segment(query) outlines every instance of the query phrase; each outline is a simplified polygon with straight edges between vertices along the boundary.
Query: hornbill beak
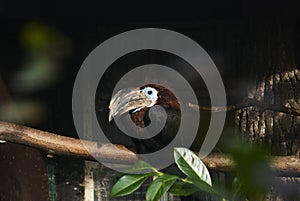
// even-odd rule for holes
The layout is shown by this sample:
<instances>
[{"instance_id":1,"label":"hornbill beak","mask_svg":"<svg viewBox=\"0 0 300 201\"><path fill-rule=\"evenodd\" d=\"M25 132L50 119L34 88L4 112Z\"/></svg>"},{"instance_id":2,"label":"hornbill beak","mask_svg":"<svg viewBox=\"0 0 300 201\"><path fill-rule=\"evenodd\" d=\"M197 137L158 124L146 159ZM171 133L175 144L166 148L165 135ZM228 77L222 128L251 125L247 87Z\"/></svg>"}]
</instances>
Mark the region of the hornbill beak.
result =
<instances>
[{"instance_id":1,"label":"hornbill beak","mask_svg":"<svg viewBox=\"0 0 300 201\"><path fill-rule=\"evenodd\" d=\"M110 108L109 115L109 121L110 123L113 118L120 116L125 113L131 110L135 110L133 112L139 111L139 110L152 104L152 101L144 94L140 88L136 88L134 89L123 89L117 92L112 98L109 105L109 110Z\"/></svg>"}]
</instances>

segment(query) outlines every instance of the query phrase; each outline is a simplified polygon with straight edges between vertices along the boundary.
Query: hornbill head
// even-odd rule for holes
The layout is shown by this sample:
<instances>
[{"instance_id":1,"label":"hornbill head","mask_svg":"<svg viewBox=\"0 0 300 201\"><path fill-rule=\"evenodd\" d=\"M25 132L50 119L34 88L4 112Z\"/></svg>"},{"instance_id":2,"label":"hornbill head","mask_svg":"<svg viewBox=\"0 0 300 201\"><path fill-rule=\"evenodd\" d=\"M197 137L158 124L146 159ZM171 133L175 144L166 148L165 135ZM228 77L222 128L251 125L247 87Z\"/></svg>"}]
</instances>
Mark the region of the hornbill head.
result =
<instances>
[{"instance_id":1,"label":"hornbill head","mask_svg":"<svg viewBox=\"0 0 300 201\"><path fill-rule=\"evenodd\" d=\"M166 109L171 109L180 110L180 105L175 95L171 91L166 88L162 86L153 84L148 84L150 85L145 85L141 87L133 89L123 89L117 92L112 98L109 105L109 122L111 122L113 118L120 116L126 112L130 112L131 119L137 126L141 127L145 127L145 123L144 120L146 113L151 107L155 105L159 105Z\"/></svg>"}]
</instances>

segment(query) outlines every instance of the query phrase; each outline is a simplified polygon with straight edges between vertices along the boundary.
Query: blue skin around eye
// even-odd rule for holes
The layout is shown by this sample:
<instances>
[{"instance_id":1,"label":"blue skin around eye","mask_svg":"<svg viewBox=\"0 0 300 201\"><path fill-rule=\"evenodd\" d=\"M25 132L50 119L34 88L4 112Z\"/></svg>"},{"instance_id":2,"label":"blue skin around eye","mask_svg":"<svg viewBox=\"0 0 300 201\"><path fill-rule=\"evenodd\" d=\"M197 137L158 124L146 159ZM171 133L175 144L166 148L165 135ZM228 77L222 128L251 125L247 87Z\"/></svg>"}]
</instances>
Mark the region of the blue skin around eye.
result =
<instances>
[{"instance_id":1,"label":"blue skin around eye","mask_svg":"<svg viewBox=\"0 0 300 201\"><path fill-rule=\"evenodd\" d=\"M156 90L155 89L150 87L147 87L142 90L142 91L147 97L148 98L151 100L156 97L154 96L156 95L157 97L157 93L155 93ZM152 94L147 93L149 92Z\"/></svg>"},{"instance_id":2,"label":"blue skin around eye","mask_svg":"<svg viewBox=\"0 0 300 201\"><path fill-rule=\"evenodd\" d=\"M156 101L157 97L157 93L155 89L151 87L147 87L141 90L146 96L146 97L152 101ZM135 109L132 113L134 113L139 111L144 107L139 108ZM149 91L151 94L148 94Z\"/></svg>"}]
</instances>

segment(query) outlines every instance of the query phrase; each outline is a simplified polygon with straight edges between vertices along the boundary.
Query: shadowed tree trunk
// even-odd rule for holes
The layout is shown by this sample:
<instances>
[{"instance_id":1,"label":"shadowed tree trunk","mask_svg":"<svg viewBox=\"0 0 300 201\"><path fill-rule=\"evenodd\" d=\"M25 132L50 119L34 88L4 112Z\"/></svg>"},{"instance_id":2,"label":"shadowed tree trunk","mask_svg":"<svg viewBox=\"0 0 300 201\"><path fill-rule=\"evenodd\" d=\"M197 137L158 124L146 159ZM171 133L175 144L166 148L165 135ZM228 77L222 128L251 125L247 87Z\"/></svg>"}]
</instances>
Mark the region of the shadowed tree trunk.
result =
<instances>
[{"instance_id":1,"label":"shadowed tree trunk","mask_svg":"<svg viewBox=\"0 0 300 201\"><path fill-rule=\"evenodd\" d=\"M276 17L264 20L258 19L249 19L248 23L244 24L242 42L244 45L240 57L243 58L240 62L240 66L248 72L253 82L248 84L248 97L269 104L274 104L296 109L300 109L300 71L296 63L297 33L297 23L294 18ZM236 124L242 132L244 139L256 144L261 144L268 148L273 155L300 155L300 117L268 110L264 111L254 107L248 107L237 111L235 116ZM287 193L286 189L280 192L281 186L270 193L267 200L291 200L300 196L299 189L299 180L295 178L280 178L286 185L295 188L291 194Z\"/></svg>"}]
</instances>

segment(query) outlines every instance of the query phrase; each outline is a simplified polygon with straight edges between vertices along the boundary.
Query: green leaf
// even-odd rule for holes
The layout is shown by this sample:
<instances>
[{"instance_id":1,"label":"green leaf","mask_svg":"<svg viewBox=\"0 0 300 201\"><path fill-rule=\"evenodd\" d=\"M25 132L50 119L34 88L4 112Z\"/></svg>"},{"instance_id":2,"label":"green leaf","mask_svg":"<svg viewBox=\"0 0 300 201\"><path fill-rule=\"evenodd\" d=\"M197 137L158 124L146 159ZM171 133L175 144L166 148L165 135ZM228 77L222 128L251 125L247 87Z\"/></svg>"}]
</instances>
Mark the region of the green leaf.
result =
<instances>
[{"instance_id":1,"label":"green leaf","mask_svg":"<svg viewBox=\"0 0 300 201\"><path fill-rule=\"evenodd\" d=\"M273 172L271 168L269 159L268 154L264 148L259 145L255 146L256 145L251 145L238 142L240 143L231 143L229 150L234 161L236 165L235 171L238 176L238 180L236 180L233 186L237 192L238 189L238 195L242 195L246 196L248 200L261 200L269 190L269 188L272 183L274 177Z\"/></svg>"},{"instance_id":2,"label":"green leaf","mask_svg":"<svg viewBox=\"0 0 300 201\"><path fill-rule=\"evenodd\" d=\"M205 181L197 179L191 178L186 179L190 181L199 189L199 190L214 194L219 195L219 194L212 186L208 185Z\"/></svg>"},{"instance_id":3,"label":"green leaf","mask_svg":"<svg viewBox=\"0 0 300 201\"><path fill-rule=\"evenodd\" d=\"M232 194L233 200L239 195L243 195L241 194L244 193L243 185L242 184L236 176L233 180L232 185L232 190L233 196Z\"/></svg>"},{"instance_id":4,"label":"green leaf","mask_svg":"<svg viewBox=\"0 0 300 201\"><path fill-rule=\"evenodd\" d=\"M236 194L240 193L242 190L242 184L237 177L235 177L232 182L232 192Z\"/></svg>"},{"instance_id":5,"label":"green leaf","mask_svg":"<svg viewBox=\"0 0 300 201\"><path fill-rule=\"evenodd\" d=\"M137 161L129 170L127 170L128 173L141 174L157 171L153 166L146 162L141 160Z\"/></svg>"},{"instance_id":6,"label":"green leaf","mask_svg":"<svg viewBox=\"0 0 300 201\"><path fill-rule=\"evenodd\" d=\"M198 189L195 185L188 183L180 181L176 181L169 190L168 192L174 195L179 196L188 196L198 191L200 191L200 189Z\"/></svg>"},{"instance_id":7,"label":"green leaf","mask_svg":"<svg viewBox=\"0 0 300 201\"><path fill-rule=\"evenodd\" d=\"M162 195L170 189L170 188L174 183L178 177L173 175L163 174L159 176L149 185L149 186L146 193L146 200L149 201L155 201L159 200Z\"/></svg>"},{"instance_id":8,"label":"green leaf","mask_svg":"<svg viewBox=\"0 0 300 201\"><path fill-rule=\"evenodd\" d=\"M207 183L207 184L211 186L212 184L210 175L208 170L205 165L198 156L188 149L186 148L180 148L176 147L178 148L174 148L174 155L175 161L180 170L186 175L191 178L198 179L199 181L203 181Z\"/></svg>"},{"instance_id":9,"label":"green leaf","mask_svg":"<svg viewBox=\"0 0 300 201\"><path fill-rule=\"evenodd\" d=\"M193 185L194 185L201 191L202 191L219 196L223 198L227 198L230 197L228 192L227 192L222 188L213 187L209 185L204 181L198 179L190 178L185 179L193 183Z\"/></svg>"},{"instance_id":10,"label":"green leaf","mask_svg":"<svg viewBox=\"0 0 300 201\"><path fill-rule=\"evenodd\" d=\"M138 189L145 181L145 180L151 176L153 176L153 173L147 173L149 174L135 175L128 175L122 176L112 188L110 195L111 197L124 196L130 194Z\"/></svg>"}]
</instances>

